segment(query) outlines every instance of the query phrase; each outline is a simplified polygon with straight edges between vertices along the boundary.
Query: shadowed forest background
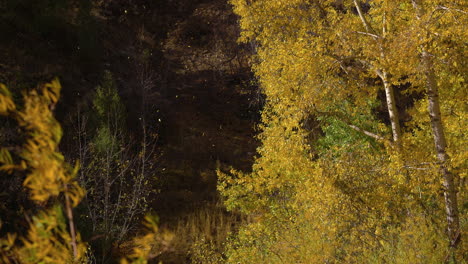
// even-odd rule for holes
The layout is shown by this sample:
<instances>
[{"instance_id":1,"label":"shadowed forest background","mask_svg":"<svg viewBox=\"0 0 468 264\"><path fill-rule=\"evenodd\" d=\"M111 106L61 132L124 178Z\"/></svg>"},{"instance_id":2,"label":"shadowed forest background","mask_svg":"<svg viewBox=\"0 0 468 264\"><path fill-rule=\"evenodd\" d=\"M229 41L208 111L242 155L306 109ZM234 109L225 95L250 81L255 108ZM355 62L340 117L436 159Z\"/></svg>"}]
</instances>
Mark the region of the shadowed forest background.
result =
<instances>
[{"instance_id":1,"label":"shadowed forest background","mask_svg":"<svg viewBox=\"0 0 468 264\"><path fill-rule=\"evenodd\" d=\"M466 38L467 6L463 1L318 1L132 0L0 0L0 262L16 263L212 263L466 263L467 202L466 198L467 140Z\"/></svg>"},{"instance_id":2,"label":"shadowed forest background","mask_svg":"<svg viewBox=\"0 0 468 264\"><path fill-rule=\"evenodd\" d=\"M139 207L127 233L135 234L144 211L152 211L158 215L161 230L168 229L176 236L160 253L154 253L166 263L185 263L189 255L190 244L195 242L200 236L221 237L238 221L239 215L227 213L222 207L216 192L216 168L234 166L239 169L250 170L256 145L254 125L258 120L263 98L257 88L248 64L248 55L253 49L245 45L240 47L236 42L239 32L231 7L224 1L16 1L2 1L0 16L1 48L0 82L6 84L16 96L20 96L21 92L58 76L63 87L61 97L54 112L64 131L59 149L70 163L80 159L81 170L78 176L103 175L95 170L104 164L107 156L129 163L114 174L123 173L130 177L128 171L138 174L142 164L135 164L142 149L141 143L146 140L146 161L144 205ZM2 209L3 233L13 227L25 225L15 220L23 216L21 210L35 210L26 200L27 194L22 192L22 178L10 179L2 178ZM98 86L103 87L102 100L110 100L109 95L115 93L115 102L103 102L104 111L113 111L111 119L119 124L110 128L118 143L102 142L102 149L110 148L112 143L126 149L121 153L103 153L104 158L96 160L96 131L100 125L98 119L107 119L106 113L99 117L95 115L96 91ZM103 227L92 227L83 219L82 235L84 240L96 245L103 243L103 232L117 233L120 231L103 231ZM11 144L21 139L12 126L4 123L2 127L2 141ZM131 185L120 186L116 183L111 187L131 193ZM100 188L104 180L89 182L88 188ZM105 252L107 260L119 252L117 247L114 252ZM85 208L80 208L76 215L88 215ZM90 202L99 202L105 197L93 197ZM118 218L126 217L126 209L119 212Z\"/></svg>"}]
</instances>

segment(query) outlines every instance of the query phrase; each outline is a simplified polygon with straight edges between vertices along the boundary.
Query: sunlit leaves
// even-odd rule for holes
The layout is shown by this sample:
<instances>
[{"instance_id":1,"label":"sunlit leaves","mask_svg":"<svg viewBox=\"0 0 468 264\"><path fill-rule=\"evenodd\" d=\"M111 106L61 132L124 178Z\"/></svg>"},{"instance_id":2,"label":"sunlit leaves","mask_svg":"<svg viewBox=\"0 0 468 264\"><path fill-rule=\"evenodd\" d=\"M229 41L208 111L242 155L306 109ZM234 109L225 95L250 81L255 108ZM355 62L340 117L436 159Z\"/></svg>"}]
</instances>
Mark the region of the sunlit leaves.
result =
<instances>
[{"instance_id":1,"label":"sunlit leaves","mask_svg":"<svg viewBox=\"0 0 468 264\"><path fill-rule=\"evenodd\" d=\"M18 258L21 263L69 263L73 258L71 244L71 238L67 230L66 223L60 207L57 206L49 210L42 212L33 217L29 227L27 237L21 238L21 242L25 245L23 247L15 249L13 254L17 255ZM85 245L79 242L78 247L78 259L82 258L86 249Z\"/></svg>"},{"instance_id":2,"label":"sunlit leaves","mask_svg":"<svg viewBox=\"0 0 468 264\"><path fill-rule=\"evenodd\" d=\"M466 83L466 42L466 5L458 1L425 1L428 14L418 20L412 1L300 1L232 0L234 10L240 17L241 41L255 45L257 52L253 67L266 96L267 103L262 114L261 144L252 173L220 173L220 190L228 207L255 216L253 223L243 227L228 251L229 261L247 263L360 263L368 261L396 263L420 263L441 261L447 249L443 246L434 255L430 246L444 244L444 204L439 165L435 156L427 104L423 96L427 82L421 66L421 45L431 43L429 52L436 62L434 66L440 91L444 124L446 128L452 169L463 181L466 169ZM400 120L403 129L400 149L395 148L384 139L390 136L390 125L376 112L382 102L379 96L384 87L384 79L399 94L404 94L414 102L397 101L398 110L407 115L406 120ZM365 8L364 19L356 13L356 2ZM310 119L316 120L318 128L306 126Z\"/></svg>"},{"instance_id":3,"label":"sunlit leaves","mask_svg":"<svg viewBox=\"0 0 468 264\"><path fill-rule=\"evenodd\" d=\"M133 240L133 245L132 252L126 257L121 259L120 263L123 264L130 264L128 263L137 264L146 264L150 254L155 244L156 239L156 235L158 231L158 218L153 215L146 215L144 221L145 231L146 233L140 236L135 237Z\"/></svg>"},{"instance_id":4,"label":"sunlit leaves","mask_svg":"<svg viewBox=\"0 0 468 264\"><path fill-rule=\"evenodd\" d=\"M53 115L52 110L59 99L61 86L57 78L51 82L43 85L37 89L24 94L23 106L18 111L7 90L2 84L2 94L1 109L7 109L2 113L16 120L19 126L26 134L26 138L21 150L16 153L20 160L16 164L11 154L6 148L0 148L0 169L12 174L14 170L26 172L26 177L23 184L29 192L31 200L37 204L44 205L61 194L71 200L72 206L77 206L84 194L83 190L74 179L78 168L73 169L66 163L62 154L57 151L62 134L61 127ZM15 234L10 234L4 239L0 240L2 261L8 263L69 263L82 258L86 249L80 238L79 233L73 241L67 228L66 221L62 214L61 206L57 205L47 210L41 211L29 220L28 233L23 237L17 239ZM76 251L72 249L72 244L76 247ZM4 96L11 99L6 100Z\"/></svg>"},{"instance_id":5,"label":"sunlit leaves","mask_svg":"<svg viewBox=\"0 0 468 264\"><path fill-rule=\"evenodd\" d=\"M3 115L9 114L7 113L10 111L16 110L15 109L15 105L12 99L11 95L9 91L4 84L0 84L0 114Z\"/></svg>"},{"instance_id":6,"label":"sunlit leaves","mask_svg":"<svg viewBox=\"0 0 468 264\"><path fill-rule=\"evenodd\" d=\"M24 96L24 109L18 113L18 122L20 126L24 127L29 134L29 138L24 145L24 150L21 155L27 163L30 171L23 184L30 189L33 200L40 202L46 201L52 196L56 196L60 193L66 191L69 186L73 186L70 193L74 200L79 200L83 193L74 180L69 167L64 161L63 156L57 152L58 145L62 135L62 131L50 108L57 103L60 90L60 85L57 79L50 83L42 85L40 94L34 90Z\"/></svg>"}]
</instances>

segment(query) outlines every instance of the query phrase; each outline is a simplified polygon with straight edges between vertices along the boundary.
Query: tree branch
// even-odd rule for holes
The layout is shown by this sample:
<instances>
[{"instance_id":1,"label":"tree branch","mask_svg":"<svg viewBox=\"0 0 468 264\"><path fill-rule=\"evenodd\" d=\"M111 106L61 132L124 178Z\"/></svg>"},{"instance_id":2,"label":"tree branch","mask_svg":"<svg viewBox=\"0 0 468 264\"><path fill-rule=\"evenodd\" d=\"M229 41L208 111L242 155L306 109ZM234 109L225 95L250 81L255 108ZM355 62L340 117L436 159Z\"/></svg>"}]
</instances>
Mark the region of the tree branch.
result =
<instances>
[{"instance_id":1,"label":"tree branch","mask_svg":"<svg viewBox=\"0 0 468 264\"><path fill-rule=\"evenodd\" d=\"M370 33L366 32L359 31L355 31L355 33L361 34L373 37L375 39L381 38L381 37L375 34Z\"/></svg>"},{"instance_id":2,"label":"tree branch","mask_svg":"<svg viewBox=\"0 0 468 264\"><path fill-rule=\"evenodd\" d=\"M71 238L71 244L73 252L73 256L74 260L77 260L78 254L77 248L76 233L73 216L72 207L70 203L70 199L68 194L66 192L65 194L65 204L67 217L69 221L69 226Z\"/></svg>"},{"instance_id":3,"label":"tree branch","mask_svg":"<svg viewBox=\"0 0 468 264\"><path fill-rule=\"evenodd\" d=\"M364 26L365 27L367 32L377 36L375 33L375 32L364 16L364 14L362 10L360 5L357 0L353 0L355 6L357 10L359 16ZM378 38L380 38L379 36Z\"/></svg>"},{"instance_id":4,"label":"tree branch","mask_svg":"<svg viewBox=\"0 0 468 264\"><path fill-rule=\"evenodd\" d=\"M374 133L361 128L352 124L351 125L347 118L343 116L343 115L337 112L322 112L315 109L316 112L325 116L337 118L337 119L345 124L352 129L365 135L373 138L377 140L382 141L389 142L389 140L384 137Z\"/></svg>"},{"instance_id":5,"label":"tree branch","mask_svg":"<svg viewBox=\"0 0 468 264\"><path fill-rule=\"evenodd\" d=\"M454 11L459 12L463 14L468 14L468 12L465 11L460 9L455 8L451 8L439 5L439 6L436 7L436 10L441 10Z\"/></svg>"},{"instance_id":6,"label":"tree branch","mask_svg":"<svg viewBox=\"0 0 468 264\"><path fill-rule=\"evenodd\" d=\"M374 133L367 131L356 126L351 124L347 124L345 121L344 123L348 126L356 131L360 132L368 136L378 140L386 140L383 137ZM344 121L340 120L341 121L343 122Z\"/></svg>"}]
</instances>

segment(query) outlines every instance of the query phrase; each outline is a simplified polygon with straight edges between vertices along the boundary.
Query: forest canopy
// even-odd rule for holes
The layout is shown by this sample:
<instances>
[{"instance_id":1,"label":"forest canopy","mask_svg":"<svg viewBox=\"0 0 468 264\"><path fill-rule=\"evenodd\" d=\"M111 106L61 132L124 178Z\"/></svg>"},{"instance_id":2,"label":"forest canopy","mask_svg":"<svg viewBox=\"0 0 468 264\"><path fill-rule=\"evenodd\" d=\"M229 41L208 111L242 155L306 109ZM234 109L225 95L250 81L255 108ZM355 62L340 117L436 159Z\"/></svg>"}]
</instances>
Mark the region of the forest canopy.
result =
<instances>
[{"instance_id":1,"label":"forest canopy","mask_svg":"<svg viewBox=\"0 0 468 264\"><path fill-rule=\"evenodd\" d=\"M227 251L228 263L425 263L456 262L466 258L466 246L461 235L466 228L466 123L467 75L466 54L467 24L466 3L462 1L255 1L233 0L234 12L240 16L241 42L255 43L258 51L253 60L253 69L266 96L266 104L262 114L261 143L252 173L233 172L221 175L219 189L226 198L226 205L256 216L256 220L243 226Z\"/></svg>"}]
</instances>

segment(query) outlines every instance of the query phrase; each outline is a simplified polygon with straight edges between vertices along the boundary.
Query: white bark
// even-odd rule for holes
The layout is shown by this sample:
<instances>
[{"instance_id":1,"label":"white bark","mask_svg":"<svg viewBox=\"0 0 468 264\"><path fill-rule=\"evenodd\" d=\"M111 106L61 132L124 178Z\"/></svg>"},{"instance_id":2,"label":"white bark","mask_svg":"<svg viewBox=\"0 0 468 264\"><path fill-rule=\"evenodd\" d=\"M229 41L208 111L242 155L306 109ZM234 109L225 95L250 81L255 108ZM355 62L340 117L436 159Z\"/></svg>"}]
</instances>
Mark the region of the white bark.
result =
<instances>
[{"instance_id":1,"label":"white bark","mask_svg":"<svg viewBox=\"0 0 468 264\"><path fill-rule=\"evenodd\" d=\"M449 157L446 150L447 145L443 126L439 99L438 86L434 69L433 60L431 56L427 51L426 46L421 46L422 51L421 56L421 62L426 80L426 87L428 102L428 106L437 158L440 164L440 169L443 179L444 194L448 235L451 248L456 248L458 243L460 240L460 230L459 215L457 197L457 189L454 181L454 177L448 167ZM413 4L416 10L419 21L426 14L421 0L413 0Z\"/></svg>"},{"instance_id":2,"label":"white bark","mask_svg":"<svg viewBox=\"0 0 468 264\"><path fill-rule=\"evenodd\" d=\"M375 71L382 81L384 85L387 107L390 121L392 129L393 140L397 148L401 148L401 127L400 127L398 110L396 106L396 102L394 94L394 89L388 80L388 75L387 71L383 70L375 69ZM357 0L353 1L358 12L358 14L367 32L364 33L373 37L375 41L379 41L382 37L376 34L374 29L371 26L366 19L359 3ZM381 50L381 56L384 58L385 54L381 45L379 45ZM374 67L371 65L372 69Z\"/></svg>"},{"instance_id":3,"label":"white bark","mask_svg":"<svg viewBox=\"0 0 468 264\"><path fill-rule=\"evenodd\" d=\"M448 226L448 232L450 243L450 247L456 247L460 235L459 218L457 195L457 189L454 182L454 175L449 171L448 166L449 157L446 150L446 140L442 121L438 91L438 87L431 57L426 51L422 51L422 62L427 80L427 88L428 106L437 158L440 164L440 168L443 178L444 194L446 211Z\"/></svg>"},{"instance_id":4,"label":"white bark","mask_svg":"<svg viewBox=\"0 0 468 264\"><path fill-rule=\"evenodd\" d=\"M401 146L401 129L399 121L399 113L396 105L396 101L393 88L388 80L388 76L387 72L383 71L377 71L377 72L383 83L386 97L387 108L392 129L393 141L398 148L402 147Z\"/></svg>"}]
</instances>

